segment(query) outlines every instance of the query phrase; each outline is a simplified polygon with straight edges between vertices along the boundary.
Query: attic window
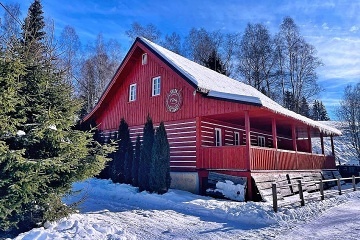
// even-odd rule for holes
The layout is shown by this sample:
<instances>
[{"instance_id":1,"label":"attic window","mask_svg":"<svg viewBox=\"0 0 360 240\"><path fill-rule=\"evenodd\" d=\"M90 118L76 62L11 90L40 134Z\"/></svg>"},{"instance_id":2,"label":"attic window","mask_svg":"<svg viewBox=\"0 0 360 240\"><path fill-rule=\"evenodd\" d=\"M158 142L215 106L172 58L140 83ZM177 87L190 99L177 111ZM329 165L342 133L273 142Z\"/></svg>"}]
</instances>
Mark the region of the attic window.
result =
<instances>
[{"instance_id":1,"label":"attic window","mask_svg":"<svg viewBox=\"0 0 360 240\"><path fill-rule=\"evenodd\" d=\"M147 63L147 53L143 53L145 54L142 54L142 65L148 64Z\"/></svg>"}]
</instances>

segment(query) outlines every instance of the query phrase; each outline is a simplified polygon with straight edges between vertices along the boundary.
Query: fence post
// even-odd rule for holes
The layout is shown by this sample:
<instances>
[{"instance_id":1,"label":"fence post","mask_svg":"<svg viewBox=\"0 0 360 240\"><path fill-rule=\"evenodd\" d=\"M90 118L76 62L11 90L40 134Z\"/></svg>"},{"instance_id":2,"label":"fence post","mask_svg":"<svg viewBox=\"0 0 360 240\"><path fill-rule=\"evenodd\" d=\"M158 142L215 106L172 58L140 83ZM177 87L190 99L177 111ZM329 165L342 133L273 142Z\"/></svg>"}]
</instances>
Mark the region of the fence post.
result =
<instances>
[{"instance_id":1,"label":"fence post","mask_svg":"<svg viewBox=\"0 0 360 240\"><path fill-rule=\"evenodd\" d=\"M274 182L272 185L272 190L273 202L273 206L274 212L277 212L278 208L277 203L277 192L276 185Z\"/></svg>"},{"instance_id":2,"label":"fence post","mask_svg":"<svg viewBox=\"0 0 360 240\"><path fill-rule=\"evenodd\" d=\"M324 200L324 191L323 182L321 178L320 180L320 184L319 182L320 186L320 190L321 200Z\"/></svg>"},{"instance_id":3,"label":"fence post","mask_svg":"<svg viewBox=\"0 0 360 240\"><path fill-rule=\"evenodd\" d=\"M301 206L305 206L305 203L303 193L302 187L301 180L298 180L299 197L300 197L301 202Z\"/></svg>"},{"instance_id":4,"label":"fence post","mask_svg":"<svg viewBox=\"0 0 360 240\"><path fill-rule=\"evenodd\" d=\"M338 178L337 181L338 188L339 194L340 195L342 195L341 186L340 178Z\"/></svg>"},{"instance_id":5,"label":"fence post","mask_svg":"<svg viewBox=\"0 0 360 240\"><path fill-rule=\"evenodd\" d=\"M355 192L356 190L356 185L355 176L353 174L353 180L352 178L353 182L353 186Z\"/></svg>"}]
</instances>

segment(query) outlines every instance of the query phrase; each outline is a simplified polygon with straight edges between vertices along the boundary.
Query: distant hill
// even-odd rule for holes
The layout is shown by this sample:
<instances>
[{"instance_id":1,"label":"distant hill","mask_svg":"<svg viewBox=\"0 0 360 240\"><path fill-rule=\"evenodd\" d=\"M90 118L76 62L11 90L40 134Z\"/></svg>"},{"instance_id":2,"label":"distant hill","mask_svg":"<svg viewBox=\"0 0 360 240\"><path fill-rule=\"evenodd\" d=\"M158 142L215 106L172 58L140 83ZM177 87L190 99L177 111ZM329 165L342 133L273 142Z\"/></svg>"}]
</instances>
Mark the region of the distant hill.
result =
<instances>
[{"instance_id":1,"label":"distant hill","mask_svg":"<svg viewBox=\"0 0 360 240\"><path fill-rule=\"evenodd\" d=\"M349 137L346 133L346 127L344 123L336 121L322 121L321 123L335 128L342 131L343 135L338 137L334 137L334 143L336 160L336 164L339 165L339 160L341 165L347 164L354 165L359 165L359 160L356 152L351 144ZM319 138L312 138L313 145L313 153L321 153L321 146ZM330 138L324 138L324 142L325 152L326 156L331 154L331 147Z\"/></svg>"}]
</instances>

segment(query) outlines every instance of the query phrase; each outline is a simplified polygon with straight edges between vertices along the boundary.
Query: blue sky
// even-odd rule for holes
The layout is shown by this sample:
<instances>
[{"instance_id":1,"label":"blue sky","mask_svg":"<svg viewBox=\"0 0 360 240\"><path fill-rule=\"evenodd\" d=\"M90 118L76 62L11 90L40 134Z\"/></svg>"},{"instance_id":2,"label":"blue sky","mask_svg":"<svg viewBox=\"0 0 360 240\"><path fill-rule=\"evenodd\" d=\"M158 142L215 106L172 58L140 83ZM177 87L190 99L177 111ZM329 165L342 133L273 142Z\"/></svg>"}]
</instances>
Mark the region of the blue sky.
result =
<instances>
[{"instance_id":1,"label":"blue sky","mask_svg":"<svg viewBox=\"0 0 360 240\"><path fill-rule=\"evenodd\" d=\"M127 51L131 43L125 34L135 20L143 25L151 23L158 27L163 34L177 32L184 37L192 27L198 28L202 27L210 31L219 29L223 32L243 32L247 23L262 23L267 25L272 33L277 32L282 19L286 16L292 17L300 29L301 33L309 43L315 46L324 65L318 69L319 83L325 90L319 96L326 106L331 118L335 118L336 107L343 94L343 90L346 85L355 83L360 81L360 0L262 0L254 1L232 0L210 0L206 1L200 0L165 1L157 0L79 0L42 0L45 15L54 20L57 33L61 32L64 26L70 25L75 28L83 44L94 40L100 31L106 38L115 38L122 44L123 52ZM21 2L23 17L32 0L17 1ZM17 0L0 0L4 4L16 1ZM0 9L1 16L4 9Z\"/></svg>"}]
</instances>

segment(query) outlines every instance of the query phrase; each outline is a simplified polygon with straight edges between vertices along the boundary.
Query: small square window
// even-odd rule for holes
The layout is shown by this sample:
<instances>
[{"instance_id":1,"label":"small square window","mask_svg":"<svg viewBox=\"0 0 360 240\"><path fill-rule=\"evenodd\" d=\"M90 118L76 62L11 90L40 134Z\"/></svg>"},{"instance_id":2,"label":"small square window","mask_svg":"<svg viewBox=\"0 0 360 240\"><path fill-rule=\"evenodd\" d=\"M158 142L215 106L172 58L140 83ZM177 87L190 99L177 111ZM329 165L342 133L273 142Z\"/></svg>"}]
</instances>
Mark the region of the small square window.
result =
<instances>
[{"instance_id":1,"label":"small square window","mask_svg":"<svg viewBox=\"0 0 360 240\"><path fill-rule=\"evenodd\" d=\"M136 99L136 84L131 84L129 90L129 101L135 101Z\"/></svg>"},{"instance_id":2,"label":"small square window","mask_svg":"<svg viewBox=\"0 0 360 240\"><path fill-rule=\"evenodd\" d=\"M234 145L240 145L240 136L239 132L234 132Z\"/></svg>"},{"instance_id":3,"label":"small square window","mask_svg":"<svg viewBox=\"0 0 360 240\"><path fill-rule=\"evenodd\" d=\"M215 146L222 146L221 131L221 129L219 128L215 128Z\"/></svg>"},{"instance_id":4,"label":"small square window","mask_svg":"<svg viewBox=\"0 0 360 240\"><path fill-rule=\"evenodd\" d=\"M158 77L156 77L152 79L152 96L155 96L160 95L160 88L161 80L160 76Z\"/></svg>"},{"instance_id":5,"label":"small square window","mask_svg":"<svg viewBox=\"0 0 360 240\"><path fill-rule=\"evenodd\" d=\"M258 146L263 147L265 147L265 137L261 136L258 136Z\"/></svg>"},{"instance_id":6,"label":"small square window","mask_svg":"<svg viewBox=\"0 0 360 240\"><path fill-rule=\"evenodd\" d=\"M145 54L142 54L142 65L148 64L147 63L147 53L143 53Z\"/></svg>"}]
</instances>

